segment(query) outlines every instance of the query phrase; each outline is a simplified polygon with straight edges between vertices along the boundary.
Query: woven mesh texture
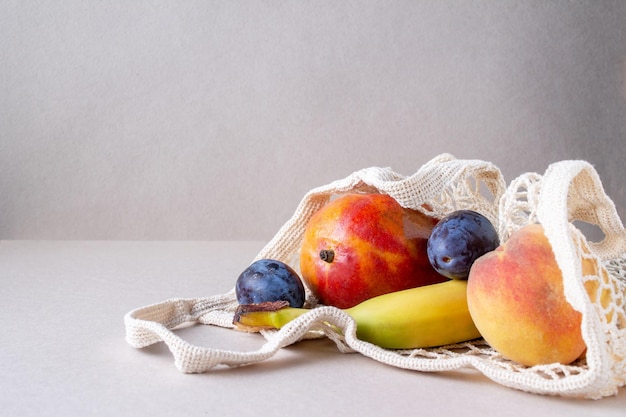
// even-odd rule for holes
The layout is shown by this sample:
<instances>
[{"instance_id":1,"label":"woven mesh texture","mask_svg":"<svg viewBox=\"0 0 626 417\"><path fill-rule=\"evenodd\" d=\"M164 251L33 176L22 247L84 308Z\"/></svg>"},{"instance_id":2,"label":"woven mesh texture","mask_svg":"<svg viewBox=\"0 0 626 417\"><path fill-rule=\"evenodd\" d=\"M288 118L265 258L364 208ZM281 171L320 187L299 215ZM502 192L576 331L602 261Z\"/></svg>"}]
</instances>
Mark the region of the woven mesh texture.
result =
<instances>
[{"instance_id":1,"label":"woven mesh texture","mask_svg":"<svg viewBox=\"0 0 626 417\"><path fill-rule=\"evenodd\" d=\"M344 352L357 352L388 365L417 371L432 372L472 368L499 384L531 393L581 397L596 399L615 394L626 381L626 233L613 203L605 193L596 171L586 161L562 161L550 165L544 174L526 173L506 185L498 168L489 162L474 160L459 160L448 154L443 154L426 163L413 175L405 177L387 168L372 167L355 172L347 177L314 189L306 194L291 217L259 253L255 259L271 258L287 262L297 269L298 251L305 227L310 217L335 195L348 192L387 193L402 205L439 217L457 209L471 209L483 213L496 225L503 243L516 230L529 223L542 223L563 274L566 298L582 315L581 331L588 348L585 357L569 365L555 364L527 367L505 359L483 340L429 349L397 350L384 349L357 339L355 322L344 312L334 307L320 306L307 289L307 306L316 307L281 329L261 332L267 341L259 350L251 352L227 351L195 346L181 339L175 332L176 327L191 322L231 328L236 302L234 291L210 297L193 299L172 299L131 311L125 315L126 339L131 346L139 348L159 342L165 342L174 356L175 365L183 373L204 373L219 365L238 366L270 359L279 349L306 338L329 337ZM601 242L589 242L575 224L575 220L597 225L605 235Z\"/></svg>"}]
</instances>

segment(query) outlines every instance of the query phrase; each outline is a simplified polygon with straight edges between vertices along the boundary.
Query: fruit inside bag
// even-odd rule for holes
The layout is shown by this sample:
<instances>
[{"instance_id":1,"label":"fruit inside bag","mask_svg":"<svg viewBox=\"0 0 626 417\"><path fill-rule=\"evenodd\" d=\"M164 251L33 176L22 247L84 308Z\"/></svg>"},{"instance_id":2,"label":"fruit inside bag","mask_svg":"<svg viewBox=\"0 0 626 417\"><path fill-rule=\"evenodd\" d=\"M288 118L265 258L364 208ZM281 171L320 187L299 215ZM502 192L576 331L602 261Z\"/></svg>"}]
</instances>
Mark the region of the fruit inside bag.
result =
<instances>
[{"instance_id":1,"label":"fruit inside bag","mask_svg":"<svg viewBox=\"0 0 626 417\"><path fill-rule=\"evenodd\" d=\"M355 322L349 315L335 307L321 306L292 321L279 330L262 331L268 342L256 352L227 352L191 345L171 331L183 323L199 323L233 328L233 315L237 306L234 291L207 298L170 300L131 311L125 317L127 342L132 346L140 348L162 341L168 344L179 371L192 373L205 372L218 365L237 366L269 359L280 349L305 338L327 337L334 341L341 352L358 352L383 363L402 368L429 372L473 368L500 384L532 393L599 398L614 394L626 381L626 234L613 204L605 194L597 174L587 162L567 161L552 164L543 176L532 173L522 175L506 187L499 170L491 163L473 160L458 160L446 153L431 160L410 177L401 176L388 169L368 168L307 193L293 215L256 257L276 259L292 265L296 263L304 229L309 219L336 194L351 192L389 194L402 205L440 218L455 210L466 209L480 211L497 227L502 240L506 241L510 235L528 223L542 223L562 272L564 288L568 302L582 314L581 330L587 349L584 357L568 365L556 364L527 366L505 359L482 339L437 348L396 350L383 348L357 339ZM600 226L606 237L600 242L589 242L573 224L576 220ZM308 293L308 302L314 307L317 301Z\"/></svg>"}]
</instances>

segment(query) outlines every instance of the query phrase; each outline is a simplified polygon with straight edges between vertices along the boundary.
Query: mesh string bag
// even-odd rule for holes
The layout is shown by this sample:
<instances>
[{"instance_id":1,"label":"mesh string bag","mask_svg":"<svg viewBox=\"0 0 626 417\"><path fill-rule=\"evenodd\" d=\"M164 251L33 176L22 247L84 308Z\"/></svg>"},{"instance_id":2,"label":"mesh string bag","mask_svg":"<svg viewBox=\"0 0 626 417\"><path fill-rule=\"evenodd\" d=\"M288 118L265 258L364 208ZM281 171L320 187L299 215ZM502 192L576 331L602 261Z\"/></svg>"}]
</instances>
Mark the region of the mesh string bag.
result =
<instances>
[{"instance_id":1,"label":"mesh string bag","mask_svg":"<svg viewBox=\"0 0 626 417\"><path fill-rule=\"evenodd\" d=\"M260 331L267 341L257 350L244 352L223 350L193 345L176 334L177 326L192 324L202 324L233 328L232 320L237 305L234 289L224 294L198 298L174 298L132 310L125 315L126 341L136 349L164 341L172 353L176 367L183 373L203 373L219 366L240 366L267 360L282 348L304 339L326 337L332 340L341 352L356 352L387 365L418 371L433 372L473 369L499 384L531 393L597 399L615 394L626 382L626 232L613 203L605 193L597 171L586 161L562 161L551 164L544 174L526 173L515 179L507 186L499 169L491 163L478 160L460 160L447 153L430 160L411 176L403 176L387 168L372 167L357 171L344 178L310 190L302 199L291 217L253 259L270 258L283 261L297 268L298 252L306 224L312 215L337 194L352 192L389 194L402 205L440 218L453 210L468 209L481 212L497 226L501 242L506 241L511 234L528 223L542 223L562 272L566 299L582 315L581 332L588 348L584 357L571 364L552 364L527 367L504 358L482 339L435 348L402 350L384 349L358 339L354 320L339 308L320 305L307 289L307 304L311 310L280 329ZM577 226L578 221L598 226L604 235L600 242L590 242Z\"/></svg>"}]
</instances>

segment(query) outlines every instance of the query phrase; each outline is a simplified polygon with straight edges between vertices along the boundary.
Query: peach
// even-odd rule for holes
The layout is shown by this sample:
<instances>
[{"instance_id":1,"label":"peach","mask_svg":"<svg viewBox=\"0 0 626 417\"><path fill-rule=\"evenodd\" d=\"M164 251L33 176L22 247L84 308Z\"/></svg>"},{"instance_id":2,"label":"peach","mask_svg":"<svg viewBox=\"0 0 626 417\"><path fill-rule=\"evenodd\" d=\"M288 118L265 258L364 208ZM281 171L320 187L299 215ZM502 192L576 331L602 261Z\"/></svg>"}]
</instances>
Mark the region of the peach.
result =
<instances>
[{"instance_id":1,"label":"peach","mask_svg":"<svg viewBox=\"0 0 626 417\"><path fill-rule=\"evenodd\" d=\"M552 363L569 364L581 356L586 347L581 334L581 313L575 310L565 299L562 274L541 224L530 224L513 233L508 241L495 250L477 259L472 266L468 279L467 297L470 314L483 338L504 357L527 366Z\"/></svg>"}]
</instances>

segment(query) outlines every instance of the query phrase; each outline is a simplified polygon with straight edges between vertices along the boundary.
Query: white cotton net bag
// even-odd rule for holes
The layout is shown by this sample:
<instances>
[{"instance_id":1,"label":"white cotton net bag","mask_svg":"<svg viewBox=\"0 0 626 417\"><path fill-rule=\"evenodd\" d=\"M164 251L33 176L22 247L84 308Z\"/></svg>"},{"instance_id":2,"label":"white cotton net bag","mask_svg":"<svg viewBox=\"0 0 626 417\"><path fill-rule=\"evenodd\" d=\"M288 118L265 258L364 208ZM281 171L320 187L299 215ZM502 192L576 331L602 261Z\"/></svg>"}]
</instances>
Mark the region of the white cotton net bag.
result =
<instances>
[{"instance_id":1,"label":"white cotton net bag","mask_svg":"<svg viewBox=\"0 0 626 417\"><path fill-rule=\"evenodd\" d=\"M516 230L528 223L541 222L563 273L566 298L582 315L581 331L588 348L585 357L569 365L555 364L527 367L505 359L482 339L438 348L403 350L384 349L358 339L354 321L344 312L334 307L320 306L307 290L307 303L315 308L279 330L261 332L267 341L259 350L248 352L227 351L192 345L177 335L174 330L182 324L199 323L231 328L236 304L234 289L225 294L193 299L172 299L130 311L125 317L126 341L137 349L159 342L166 343L173 355L176 367L182 372L193 373L206 372L219 365L239 366L269 359L280 349L305 338L329 337L341 352L357 352L388 365L424 372L449 371L465 368L474 369L499 384L532 393L592 398L596 399L615 394L626 381L626 233L613 203L606 195L594 167L583 161L565 161L552 164L543 175L528 173L520 176L507 187L498 168L488 162L476 160L459 160L448 154L443 154L426 163L413 175L406 177L385 168L372 167L355 172L347 177L309 191L303 198L292 216L254 259L271 258L288 263L297 268L298 252L306 225L311 216L335 195L350 192L373 192L389 194L403 206L421 211L439 218L454 210L469 209L481 212L497 226L503 242ZM605 235L601 242L589 242L575 225L578 220L598 226ZM592 273L583 274L582 261L592 265Z\"/></svg>"}]
</instances>

